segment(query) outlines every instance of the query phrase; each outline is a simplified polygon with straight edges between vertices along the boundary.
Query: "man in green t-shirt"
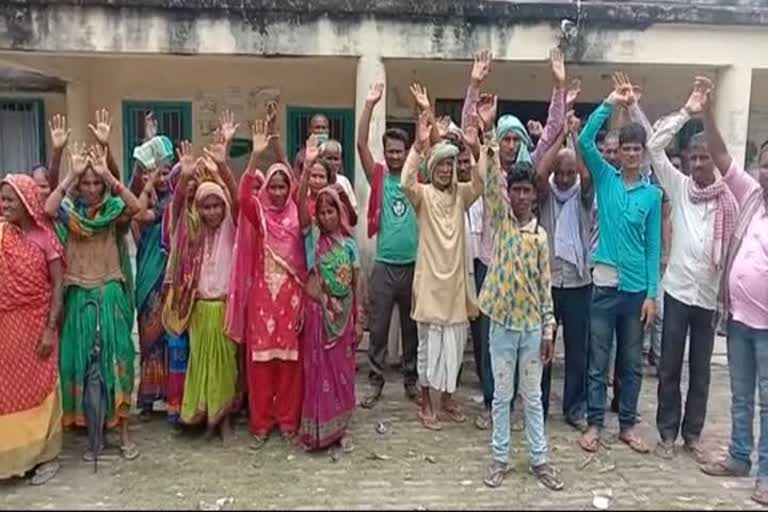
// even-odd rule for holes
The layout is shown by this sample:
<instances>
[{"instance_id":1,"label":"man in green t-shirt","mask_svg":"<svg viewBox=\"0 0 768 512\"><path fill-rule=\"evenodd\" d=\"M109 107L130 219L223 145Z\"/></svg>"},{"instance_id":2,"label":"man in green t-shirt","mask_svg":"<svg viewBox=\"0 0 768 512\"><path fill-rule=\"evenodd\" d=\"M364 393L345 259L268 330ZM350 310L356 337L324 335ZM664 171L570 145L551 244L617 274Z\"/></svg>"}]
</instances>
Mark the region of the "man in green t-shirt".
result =
<instances>
[{"instance_id":1,"label":"man in green t-shirt","mask_svg":"<svg viewBox=\"0 0 768 512\"><path fill-rule=\"evenodd\" d=\"M402 367L406 396L413 401L417 396L417 354L418 342L416 324L411 318L412 288L418 236L414 207L400 187L400 175L410 143L407 133L399 129L389 129L383 134L384 163L375 163L369 147L369 127L373 109L380 100L384 89L383 84L377 83L371 87L360 120L357 147L366 177L371 185L368 216L368 237L377 235L375 260L370 279L369 294L369 379L371 390L361 403L361 407L372 408L380 399L384 382L383 374L392 310L397 305L401 322L403 360Z\"/></svg>"}]
</instances>

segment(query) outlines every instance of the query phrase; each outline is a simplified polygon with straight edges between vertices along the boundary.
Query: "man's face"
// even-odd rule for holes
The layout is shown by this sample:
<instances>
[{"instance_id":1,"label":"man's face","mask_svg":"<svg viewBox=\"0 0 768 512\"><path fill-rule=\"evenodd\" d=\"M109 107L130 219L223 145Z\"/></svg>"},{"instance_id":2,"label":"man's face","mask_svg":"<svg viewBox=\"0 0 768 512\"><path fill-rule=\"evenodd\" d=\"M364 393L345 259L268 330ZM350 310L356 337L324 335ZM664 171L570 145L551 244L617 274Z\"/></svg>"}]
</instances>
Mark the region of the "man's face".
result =
<instances>
[{"instance_id":1,"label":"man's face","mask_svg":"<svg viewBox=\"0 0 768 512\"><path fill-rule=\"evenodd\" d=\"M562 191L565 191L571 188L576 182L578 175L578 171L577 162L573 151L566 149L562 149L558 154L558 156L554 173L554 181L557 188Z\"/></svg>"},{"instance_id":2,"label":"man's face","mask_svg":"<svg viewBox=\"0 0 768 512\"><path fill-rule=\"evenodd\" d=\"M715 181L715 167L714 162L707 148L704 144L692 144L688 150L688 156L690 175L693 180L700 188L704 188Z\"/></svg>"},{"instance_id":3,"label":"man's face","mask_svg":"<svg viewBox=\"0 0 768 512\"><path fill-rule=\"evenodd\" d=\"M458 155L457 160L457 178L459 182L469 182L471 179L471 153L470 149L465 147L463 151Z\"/></svg>"},{"instance_id":4,"label":"man's face","mask_svg":"<svg viewBox=\"0 0 768 512\"><path fill-rule=\"evenodd\" d=\"M436 164L432 173L432 184L439 190L446 190L451 185L454 163L454 158L445 158Z\"/></svg>"},{"instance_id":5,"label":"man's face","mask_svg":"<svg viewBox=\"0 0 768 512\"><path fill-rule=\"evenodd\" d=\"M318 135L325 134L325 135L329 134L329 121L324 115L320 114L315 116L311 119L310 126L310 130L311 134Z\"/></svg>"},{"instance_id":6,"label":"man's face","mask_svg":"<svg viewBox=\"0 0 768 512\"><path fill-rule=\"evenodd\" d=\"M642 144L634 142L626 142L620 145L619 152L620 163L622 169L633 171L637 170L640 168L644 154L645 149Z\"/></svg>"},{"instance_id":7,"label":"man's face","mask_svg":"<svg viewBox=\"0 0 768 512\"><path fill-rule=\"evenodd\" d=\"M532 183L528 181L522 181L511 184L509 188L509 193L510 205L516 218L519 219L527 219L532 213L533 202L535 195L535 191Z\"/></svg>"},{"instance_id":8,"label":"man's face","mask_svg":"<svg viewBox=\"0 0 768 512\"><path fill-rule=\"evenodd\" d=\"M499 144L500 159L502 163L513 163L516 161L518 152L521 144L521 140L517 134L511 131L502 138Z\"/></svg>"},{"instance_id":9,"label":"man's face","mask_svg":"<svg viewBox=\"0 0 768 512\"><path fill-rule=\"evenodd\" d=\"M406 155L406 147L404 142L398 139L386 138L384 142L384 159L390 172L400 172L404 163Z\"/></svg>"},{"instance_id":10,"label":"man's face","mask_svg":"<svg viewBox=\"0 0 768 512\"><path fill-rule=\"evenodd\" d=\"M618 138L612 137L606 137L602 144L602 149L601 149L603 158L609 162L612 165L617 168L620 166L619 157L619 143Z\"/></svg>"}]
</instances>

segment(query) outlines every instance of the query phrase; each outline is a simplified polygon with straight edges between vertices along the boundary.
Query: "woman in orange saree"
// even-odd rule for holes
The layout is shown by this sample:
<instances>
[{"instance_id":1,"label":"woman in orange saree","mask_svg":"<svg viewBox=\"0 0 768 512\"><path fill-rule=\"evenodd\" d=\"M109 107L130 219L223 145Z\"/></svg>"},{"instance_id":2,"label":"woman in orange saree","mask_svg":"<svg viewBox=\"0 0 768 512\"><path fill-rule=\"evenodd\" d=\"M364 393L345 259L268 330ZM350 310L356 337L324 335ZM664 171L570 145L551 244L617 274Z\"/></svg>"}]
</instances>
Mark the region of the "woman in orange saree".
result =
<instances>
[{"instance_id":1,"label":"woman in orange saree","mask_svg":"<svg viewBox=\"0 0 768 512\"><path fill-rule=\"evenodd\" d=\"M0 185L0 198L5 222L0 223L0 333L0 351L4 360L13 364L0 364L0 479L23 475L36 467L32 484L43 484L55 475L59 468L57 459L62 443L62 415L58 368L58 321L62 304L63 250L44 211L35 181L30 176L9 174Z\"/></svg>"}]
</instances>

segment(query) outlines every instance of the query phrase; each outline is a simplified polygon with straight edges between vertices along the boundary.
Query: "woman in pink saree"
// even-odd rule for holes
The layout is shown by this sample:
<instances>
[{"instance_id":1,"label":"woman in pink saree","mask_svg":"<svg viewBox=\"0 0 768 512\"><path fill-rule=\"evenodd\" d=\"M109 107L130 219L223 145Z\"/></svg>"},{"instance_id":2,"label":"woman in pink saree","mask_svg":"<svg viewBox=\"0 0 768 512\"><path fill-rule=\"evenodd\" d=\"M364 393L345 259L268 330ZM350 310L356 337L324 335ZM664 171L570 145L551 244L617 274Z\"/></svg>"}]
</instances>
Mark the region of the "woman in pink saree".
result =
<instances>
[{"instance_id":1,"label":"woman in pink saree","mask_svg":"<svg viewBox=\"0 0 768 512\"><path fill-rule=\"evenodd\" d=\"M231 274L229 304L226 327L228 335L237 342L245 344L245 362L248 385L250 431L254 437L253 449L261 448L276 425L286 440L292 440L298 431L302 393L299 341L306 269L291 170L284 163L276 163L269 168L264 179L258 170L247 171L241 179L239 195L241 205L234 252L235 263ZM254 194L254 186L263 180L258 192Z\"/></svg>"},{"instance_id":2,"label":"woman in pink saree","mask_svg":"<svg viewBox=\"0 0 768 512\"><path fill-rule=\"evenodd\" d=\"M310 216L307 200L301 202L299 216L304 233L307 262L309 273L303 330L301 340L304 393L299 438L305 449L321 449L339 442L345 450L351 446L345 436L347 425L355 409L355 377L356 369L355 350L362 333L362 316L358 311L358 305L363 303L357 293L360 267L359 251L354 240L350 220L349 201L345 203L340 186L332 185L319 190L316 198L314 218ZM304 173L298 197L307 197L308 173ZM311 164L313 153L307 150L307 162Z\"/></svg>"}]
</instances>

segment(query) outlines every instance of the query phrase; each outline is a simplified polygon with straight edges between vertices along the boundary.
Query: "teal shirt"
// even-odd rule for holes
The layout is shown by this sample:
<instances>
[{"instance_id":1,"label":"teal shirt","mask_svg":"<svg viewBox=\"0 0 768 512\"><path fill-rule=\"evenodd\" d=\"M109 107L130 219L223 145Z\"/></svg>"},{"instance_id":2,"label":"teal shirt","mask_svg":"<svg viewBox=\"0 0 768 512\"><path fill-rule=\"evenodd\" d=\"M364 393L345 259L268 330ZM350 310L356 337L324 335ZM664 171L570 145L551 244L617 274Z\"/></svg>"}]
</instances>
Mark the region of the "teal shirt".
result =
<instances>
[{"instance_id":1,"label":"teal shirt","mask_svg":"<svg viewBox=\"0 0 768 512\"><path fill-rule=\"evenodd\" d=\"M400 182L400 175L394 175L387 174L384 179L384 188L379 231L377 238L376 253L375 260L383 263L401 265L414 263L416 258L418 234L415 212L413 206L402 190Z\"/></svg>"},{"instance_id":2,"label":"teal shirt","mask_svg":"<svg viewBox=\"0 0 768 512\"><path fill-rule=\"evenodd\" d=\"M618 290L628 292L646 292L646 298L656 299L659 275L661 252L661 207L662 191L644 178L631 185L625 185L622 173L605 160L596 146L595 138L605 121L611 117L613 106L604 102L591 115L579 138L579 147L584 162L592 176L598 203L599 243L593 254L593 261L616 267L619 279Z\"/></svg>"}]
</instances>

